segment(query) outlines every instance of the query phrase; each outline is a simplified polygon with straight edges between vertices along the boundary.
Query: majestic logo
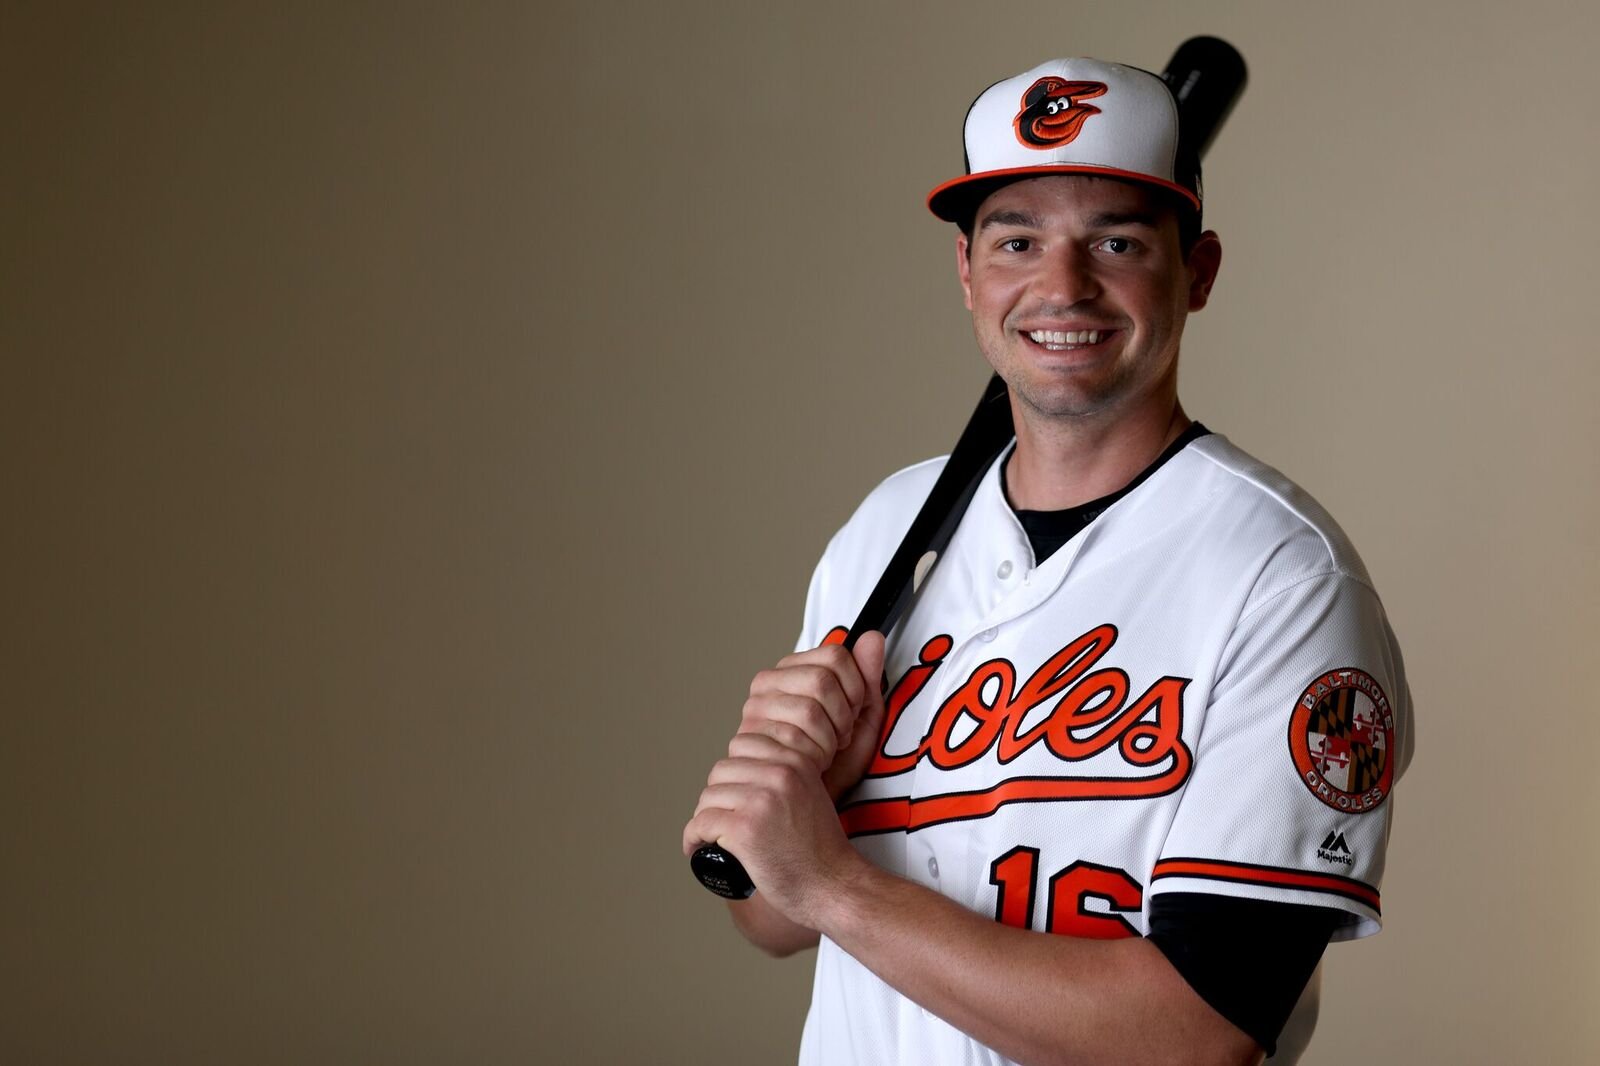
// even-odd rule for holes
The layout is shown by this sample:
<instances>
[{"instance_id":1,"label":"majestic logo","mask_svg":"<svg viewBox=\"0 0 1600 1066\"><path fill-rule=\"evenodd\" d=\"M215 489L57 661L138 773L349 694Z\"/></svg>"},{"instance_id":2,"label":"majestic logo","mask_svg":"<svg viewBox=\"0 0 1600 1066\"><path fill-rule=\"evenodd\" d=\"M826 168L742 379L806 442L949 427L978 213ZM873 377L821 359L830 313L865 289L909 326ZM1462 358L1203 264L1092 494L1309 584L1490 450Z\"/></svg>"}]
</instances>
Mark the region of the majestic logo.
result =
<instances>
[{"instance_id":1,"label":"majestic logo","mask_svg":"<svg viewBox=\"0 0 1600 1066\"><path fill-rule=\"evenodd\" d=\"M1021 109L1014 119L1014 127L1018 140L1026 147L1043 150L1070 143L1077 137L1088 117L1100 113L1100 109L1080 101L1104 95L1108 89L1104 83L1091 81L1070 81L1054 76L1046 76L1036 81L1024 94L1021 101Z\"/></svg>"},{"instance_id":2,"label":"majestic logo","mask_svg":"<svg viewBox=\"0 0 1600 1066\"><path fill-rule=\"evenodd\" d=\"M1182 696L1191 679L1165 676L1132 700L1129 675L1118 668L1092 669L1111 649L1118 636L1115 626L1106 623L1090 630L1055 653L1019 685L1018 669L1005 658L986 661L940 705L919 744L907 751L890 751L890 742L899 718L954 646L950 636L938 635L924 644L917 663L894 686L886 700L886 715L869 778L902 774L924 760L942 770L958 769L991 755L1004 767L1041 744L1065 771L1102 753L1114 751L1126 772L1097 776L1070 773L1018 776L980 790L929 796L863 800L846 805L840 817L851 834L917 829L954 820L984 817L1011 802L1146 798L1168 794L1182 785L1192 769L1193 755L1182 740ZM838 629L826 641L837 644L844 636ZM1043 716L1030 712L1049 705Z\"/></svg>"},{"instance_id":3,"label":"majestic logo","mask_svg":"<svg viewBox=\"0 0 1600 1066\"><path fill-rule=\"evenodd\" d=\"M1342 864L1348 866L1353 866L1353 856L1347 844L1343 833L1336 830L1329 833L1317 850L1317 856L1325 861Z\"/></svg>"},{"instance_id":4,"label":"majestic logo","mask_svg":"<svg viewBox=\"0 0 1600 1066\"><path fill-rule=\"evenodd\" d=\"M1304 784L1322 803L1342 812L1365 812L1379 807L1390 791L1394 770L1393 752L1394 714L1382 687L1368 674L1356 668L1344 668L1319 676L1308 686L1297 702L1289 725L1288 742L1296 770Z\"/></svg>"}]
</instances>

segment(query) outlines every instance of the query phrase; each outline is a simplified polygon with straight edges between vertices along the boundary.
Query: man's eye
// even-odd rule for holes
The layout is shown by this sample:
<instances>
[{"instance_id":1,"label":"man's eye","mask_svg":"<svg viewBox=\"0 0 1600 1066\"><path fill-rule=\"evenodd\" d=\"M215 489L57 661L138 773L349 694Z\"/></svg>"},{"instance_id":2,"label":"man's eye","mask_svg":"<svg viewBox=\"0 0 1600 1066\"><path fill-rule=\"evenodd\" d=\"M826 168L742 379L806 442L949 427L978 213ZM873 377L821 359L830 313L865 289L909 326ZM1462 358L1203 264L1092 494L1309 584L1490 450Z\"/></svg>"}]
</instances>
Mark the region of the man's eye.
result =
<instances>
[{"instance_id":1,"label":"man's eye","mask_svg":"<svg viewBox=\"0 0 1600 1066\"><path fill-rule=\"evenodd\" d=\"M1118 255L1125 254L1133 250L1135 246L1131 239L1123 237L1108 237L1100 242L1100 247L1107 252Z\"/></svg>"},{"instance_id":2,"label":"man's eye","mask_svg":"<svg viewBox=\"0 0 1600 1066\"><path fill-rule=\"evenodd\" d=\"M1001 242L1000 247L1003 250L1013 252L1022 252L1029 249L1031 242L1026 238L1018 238L1011 238Z\"/></svg>"}]
</instances>

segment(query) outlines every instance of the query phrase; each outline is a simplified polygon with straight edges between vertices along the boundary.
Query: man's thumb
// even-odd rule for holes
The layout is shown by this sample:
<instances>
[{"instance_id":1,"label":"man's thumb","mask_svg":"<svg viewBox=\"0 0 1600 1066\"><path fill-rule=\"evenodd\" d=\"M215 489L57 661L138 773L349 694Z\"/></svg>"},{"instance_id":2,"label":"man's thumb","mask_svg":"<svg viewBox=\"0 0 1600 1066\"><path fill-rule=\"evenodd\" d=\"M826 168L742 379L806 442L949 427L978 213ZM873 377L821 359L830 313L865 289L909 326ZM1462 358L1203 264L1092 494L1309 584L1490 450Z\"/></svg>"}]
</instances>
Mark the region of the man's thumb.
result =
<instances>
[{"instance_id":1,"label":"man's thumb","mask_svg":"<svg viewBox=\"0 0 1600 1066\"><path fill-rule=\"evenodd\" d=\"M852 652L858 669L866 684L867 701L862 710L863 715L882 706L885 650L885 637L881 632L870 631L861 635L853 646Z\"/></svg>"}]
</instances>

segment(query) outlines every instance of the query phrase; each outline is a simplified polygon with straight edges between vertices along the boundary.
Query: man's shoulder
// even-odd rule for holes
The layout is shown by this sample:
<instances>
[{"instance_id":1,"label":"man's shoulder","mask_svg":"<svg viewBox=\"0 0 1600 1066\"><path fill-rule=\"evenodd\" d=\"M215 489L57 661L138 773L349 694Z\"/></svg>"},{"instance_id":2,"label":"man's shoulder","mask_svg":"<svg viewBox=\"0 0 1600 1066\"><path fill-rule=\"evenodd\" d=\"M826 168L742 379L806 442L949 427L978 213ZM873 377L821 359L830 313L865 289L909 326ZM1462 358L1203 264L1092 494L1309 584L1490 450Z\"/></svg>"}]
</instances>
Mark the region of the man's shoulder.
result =
<instances>
[{"instance_id":1,"label":"man's shoulder","mask_svg":"<svg viewBox=\"0 0 1600 1066\"><path fill-rule=\"evenodd\" d=\"M949 457L941 456L910 465L888 476L866 495L849 519L835 532L814 571L807 600L806 619L797 648L815 647L830 627L847 624L856 614L921 507Z\"/></svg>"},{"instance_id":2,"label":"man's shoulder","mask_svg":"<svg viewBox=\"0 0 1600 1066\"><path fill-rule=\"evenodd\" d=\"M887 509L897 511L909 504L919 508L949 459L949 455L939 455L904 467L890 474L881 481L866 495L857 509L857 513Z\"/></svg>"},{"instance_id":3,"label":"man's shoulder","mask_svg":"<svg viewBox=\"0 0 1600 1066\"><path fill-rule=\"evenodd\" d=\"M1237 446L1220 434L1212 433L1195 441L1185 452L1184 472L1190 491L1204 493L1213 503L1205 519L1218 543L1249 552L1268 548L1281 556L1280 562L1305 573L1322 572L1343 574L1364 584L1372 584L1364 564L1343 528L1315 497L1280 471Z\"/></svg>"},{"instance_id":4,"label":"man's shoulder","mask_svg":"<svg viewBox=\"0 0 1600 1066\"><path fill-rule=\"evenodd\" d=\"M869 491L843 526L838 530L830 546L830 553L845 551L875 556L893 548L904 535L916 513L922 506L949 457L942 455L918 462L891 473Z\"/></svg>"}]
</instances>

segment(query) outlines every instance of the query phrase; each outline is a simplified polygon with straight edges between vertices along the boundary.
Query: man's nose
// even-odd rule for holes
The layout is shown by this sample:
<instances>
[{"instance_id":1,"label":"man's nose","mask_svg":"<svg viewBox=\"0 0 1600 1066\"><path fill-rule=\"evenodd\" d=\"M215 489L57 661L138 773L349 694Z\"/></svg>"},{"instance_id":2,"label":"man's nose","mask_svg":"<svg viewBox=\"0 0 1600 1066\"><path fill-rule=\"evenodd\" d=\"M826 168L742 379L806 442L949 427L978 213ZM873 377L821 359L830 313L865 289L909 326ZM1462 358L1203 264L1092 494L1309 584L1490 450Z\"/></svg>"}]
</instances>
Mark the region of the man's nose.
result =
<instances>
[{"instance_id":1,"label":"man's nose","mask_svg":"<svg viewBox=\"0 0 1600 1066\"><path fill-rule=\"evenodd\" d=\"M1068 306L1099 295L1100 287L1089 252L1081 248L1067 246L1054 249L1041 258L1039 275L1036 280L1037 296L1050 303Z\"/></svg>"}]
</instances>

